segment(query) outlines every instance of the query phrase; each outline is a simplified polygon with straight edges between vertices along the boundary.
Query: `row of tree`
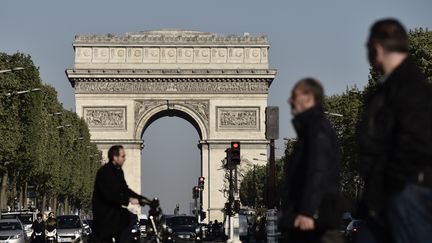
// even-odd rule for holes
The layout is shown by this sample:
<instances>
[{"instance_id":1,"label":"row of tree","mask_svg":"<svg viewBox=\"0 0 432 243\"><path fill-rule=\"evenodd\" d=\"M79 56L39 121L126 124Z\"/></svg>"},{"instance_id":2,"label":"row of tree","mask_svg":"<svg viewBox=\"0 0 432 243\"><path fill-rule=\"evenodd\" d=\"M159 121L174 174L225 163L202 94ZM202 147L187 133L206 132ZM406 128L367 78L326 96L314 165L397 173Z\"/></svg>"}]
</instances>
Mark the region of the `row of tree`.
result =
<instances>
[{"instance_id":1,"label":"row of tree","mask_svg":"<svg viewBox=\"0 0 432 243\"><path fill-rule=\"evenodd\" d=\"M102 157L95 144L91 143L89 131L85 121L77 116L75 112L66 110L58 100L56 90L51 86L42 83L38 70L33 63L30 56L19 53L9 55L5 53L0 53L0 70L10 69L19 67L24 69L11 72L0 73L0 173L1 178L0 203L1 209L35 207L44 211L50 208L55 212L60 213L69 212L75 209L89 209L95 173L100 166Z\"/></svg>"},{"instance_id":2,"label":"row of tree","mask_svg":"<svg viewBox=\"0 0 432 243\"><path fill-rule=\"evenodd\" d=\"M348 88L341 94L326 97L325 102L325 109L330 113L328 117L332 123L336 131L341 152L342 165L341 176L341 185L343 194L352 201L358 200L363 184L358 172L356 141L358 133L358 123L362 113L365 102L364 102L369 93L373 91L377 83L380 78L375 71L371 68L368 83L362 92L356 86ZM267 166L258 166L246 173L241 184L240 193L240 198L243 206L256 207L266 207L266 194L268 169ZM423 71L431 84L432 82L432 31L421 29L410 30L409 35L410 46L409 51L411 56ZM285 155L277 163L277 187L278 193L277 198L280 203L283 196L283 191L284 175L283 170L284 164L289 163L289 158L292 152L296 140L289 140L285 145Z\"/></svg>"}]
</instances>

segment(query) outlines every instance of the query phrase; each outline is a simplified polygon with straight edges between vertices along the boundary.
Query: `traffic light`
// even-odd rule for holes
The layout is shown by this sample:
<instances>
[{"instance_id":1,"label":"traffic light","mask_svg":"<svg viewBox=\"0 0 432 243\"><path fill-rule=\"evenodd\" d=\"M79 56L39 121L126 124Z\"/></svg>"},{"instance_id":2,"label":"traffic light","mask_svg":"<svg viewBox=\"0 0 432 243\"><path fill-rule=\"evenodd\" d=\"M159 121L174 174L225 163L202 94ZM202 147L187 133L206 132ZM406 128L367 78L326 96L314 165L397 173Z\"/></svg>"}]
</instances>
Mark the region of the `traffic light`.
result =
<instances>
[{"instance_id":1,"label":"traffic light","mask_svg":"<svg viewBox=\"0 0 432 243\"><path fill-rule=\"evenodd\" d=\"M205 219L206 217L206 212L202 211L200 213L200 217L201 221Z\"/></svg>"},{"instance_id":2,"label":"traffic light","mask_svg":"<svg viewBox=\"0 0 432 243\"><path fill-rule=\"evenodd\" d=\"M200 190L198 186L194 186L193 189L193 199L195 199L199 198L199 194Z\"/></svg>"},{"instance_id":3,"label":"traffic light","mask_svg":"<svg viewBox=\"0 0 432 243\"><path fill-rule=\"evenodd\" d=\"M231 161L233 165L240 165L241 160L240 155L240 142L231 142L231 149L230 147L231 153Z\"/></svg>"},{"instance_id":4,"label":"traffic light","mask_svg":"<svg viewBox=\"0 0 432 243\"><path fill-rule=\"evenodd\" d=\"M235 200L234 202L234 206L233 210L235 213L239 213L240 211L240 200Z\"/></svg>"},{"instance_id":5,"label":"traffic light","mask_svg":"<svg viewBox=\"0 0 432 243\"><path fill-rule=\"evenodd\" d=\"M205 179L205 177L201 177L203 176L199 177L198 182L198 186L202 191L204 189Z\"/></svg>"},{"instance_id":6,"label":"traffic light","mask_svg":"<svg viewBox=\"0 0 432 243\"><path fill-rule=\"evenodd\" d=\"M232 214L232 212L231 203L227 202L226 201L224 208L225 214L231 216Z\"/></svg>"}]
</instances>

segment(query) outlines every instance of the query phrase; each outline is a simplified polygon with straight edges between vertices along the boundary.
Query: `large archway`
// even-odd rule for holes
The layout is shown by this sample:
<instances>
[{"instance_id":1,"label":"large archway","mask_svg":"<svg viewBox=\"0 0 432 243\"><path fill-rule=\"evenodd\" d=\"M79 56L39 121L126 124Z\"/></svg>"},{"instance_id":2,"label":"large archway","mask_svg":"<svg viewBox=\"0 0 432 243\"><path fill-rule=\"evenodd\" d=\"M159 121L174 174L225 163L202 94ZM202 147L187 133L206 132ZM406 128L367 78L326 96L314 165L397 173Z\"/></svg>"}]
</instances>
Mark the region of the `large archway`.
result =
<instances>
[{"instance_id":1,"label":"large archway","mask_svg":"<svg viewBox=\"0 0 432 243\"><path fill-rule=\"evenodd\" d=\"M142 135L146 128L162 116L182 116L194 125L200 137L202 176L207 177L203 197L203 209L207 211L207 220L222 219L222 209L226 200L224 196L224 179L225 173L221 168L221 161L225 156L225 150L233 140L240 141L242 145L242 161L251 161L261 153L266 153L268 142L265 138L265 112L269 87L276 74L276 70L269 69L268 60L269 43L266 36L252 36L248 34L241 36L220 36L216 34L192 31L169 30L130 33L124 36L100 35L76 36L74 43L75 61L74 68L65 71L75 91L76 112L87 121L93 140L105 154L108 148L114 144L124 144L128 157L128 162L124 168L127 182L135 191L141 191L141 162Z\"/></svg>"},{"instance_id":2,"label":"large archway","mask_svg":"<svg viewBox=\"0 0 432 243\"><path fill-rule=\"evenodd\" d=\"M165 213L172 214L174 209L177 204L179 205L180 213L190 214L191 204L193 202L191 188L197 184L197 179L202 173L201 148L197 146L200 140L200 136L196 128L191 122L184 118L184 114L179 114L176 112L160 112L155 117L156 119L149 125L145 127L143 137L144 146L141 153L141 186L142 194L152 198L156 196L160 198L161 206Z\"/></svg>"}]
</instances>

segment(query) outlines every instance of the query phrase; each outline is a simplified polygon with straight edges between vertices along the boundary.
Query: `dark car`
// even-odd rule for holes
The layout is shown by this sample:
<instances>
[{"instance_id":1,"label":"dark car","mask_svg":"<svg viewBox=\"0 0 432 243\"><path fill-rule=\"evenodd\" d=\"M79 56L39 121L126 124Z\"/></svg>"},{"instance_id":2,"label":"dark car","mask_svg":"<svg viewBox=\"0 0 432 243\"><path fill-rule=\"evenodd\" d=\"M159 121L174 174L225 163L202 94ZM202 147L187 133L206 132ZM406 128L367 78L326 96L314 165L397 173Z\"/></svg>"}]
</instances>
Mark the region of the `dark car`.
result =
<instances>
[{"instance_id":1,"label":"dark car","mask_svg":"<svg viewBox=\"0 0 432 243\"><path fill-rule=\"evenodd\" d=\"M134 242L139 243L141 238L140 226L139 221L137 215L135 215L135 222L132 227L131 231L132 237L132 242Z\"/></svg>"},{"instance_id":2,"label":"dark car","mask_svg":"<svg viewBox=\"0 0 432 243\"><path fill-rule=\"evenodd\" d=\"M91 243L95 242L93 231L92 226L93 228L93 220L91 219L84 219L83 222L84 228L84 232L87 236L87 243Z\"/></svg>"},{"instance_id":3,"label":"dark car","mask_svg":"<svg viewBox=\"0 0 432 243\"><path fill-rule=\"evenodd\" d=\"M198 223L197 219L193 216L179 215L174 216L164 216L162 220L163 224L164 231L164 242L201 242L202 236L200 225Z\"/></svg>"},{"instance_id":4,"label":"dark car","mask_svg":"<svg viewBox=\"0 0 432 243\"><path fill-rule=\"evenodd\" d=\"M365 221L361 220L353 219L348 225L345 231L345 237L348 243L349 242L354 242L354 241L358 234L362 229L365 225Z\"/></svg>"},{"instance_id":5,"label":"dark car","mask_svg":"<svg viewBox=\"0 0 432 243\"><path fill-rule=\"evenodd\" d=\"M139 225L141 236L140 234L141 238L146 238L147 236L147 226L146 228L148 221L148 220L144 218L140 218L142 219L139 219Z\"/></svg>"}]
</instances>

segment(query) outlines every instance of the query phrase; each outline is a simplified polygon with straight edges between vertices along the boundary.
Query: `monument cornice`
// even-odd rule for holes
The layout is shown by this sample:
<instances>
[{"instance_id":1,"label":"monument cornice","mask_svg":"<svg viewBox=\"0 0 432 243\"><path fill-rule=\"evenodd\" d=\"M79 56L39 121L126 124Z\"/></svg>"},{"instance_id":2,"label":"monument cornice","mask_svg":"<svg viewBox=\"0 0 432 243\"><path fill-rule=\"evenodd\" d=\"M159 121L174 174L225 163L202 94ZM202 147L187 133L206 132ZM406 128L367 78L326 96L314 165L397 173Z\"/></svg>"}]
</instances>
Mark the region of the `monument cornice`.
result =
<instances>
[{"instance_id":1,"label":"monument cornice","mask_svg":"<svg viewBox=\"0 0 432 243\"><path fill-rule=\"evenodd\" d=\"M168 45L184 45L188 46L193 45L205 45L209 46L218 45L225 45L240 46L238 45L269 46L269 42L266 35L251 35L245 32L242 36L238 35L222 35L214 33L182 30L157 30L155 31L131 32L122 36L118 36L113 34L97 35L75 35L74 46L99 45L124 45L128 46L133 45L151 45L160 46L165 44Z\"/></svg>"},{"instance_id":2,"label":"monument cornice","mask_svg":"<svg viewBox=\"0 0 432 243\"><path fill-rule=\"evenodd\" d=\"M67 69L66 74L69 78L82 77L152 77L168 77L172 76L185 77L231 77L257 77L275 78L277 71L276 69Z\"/></svg>"}]
</instances>

